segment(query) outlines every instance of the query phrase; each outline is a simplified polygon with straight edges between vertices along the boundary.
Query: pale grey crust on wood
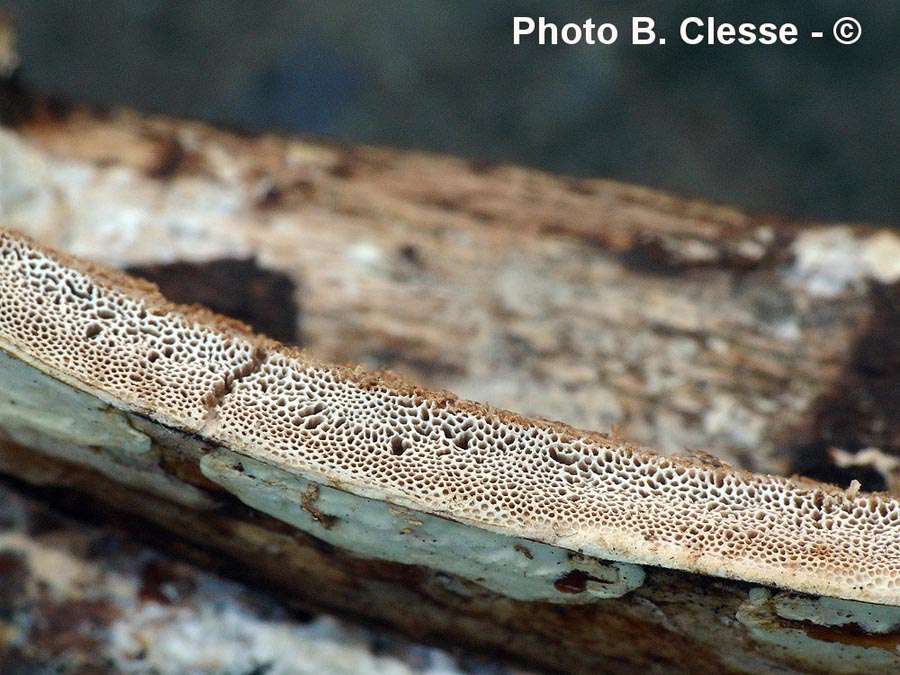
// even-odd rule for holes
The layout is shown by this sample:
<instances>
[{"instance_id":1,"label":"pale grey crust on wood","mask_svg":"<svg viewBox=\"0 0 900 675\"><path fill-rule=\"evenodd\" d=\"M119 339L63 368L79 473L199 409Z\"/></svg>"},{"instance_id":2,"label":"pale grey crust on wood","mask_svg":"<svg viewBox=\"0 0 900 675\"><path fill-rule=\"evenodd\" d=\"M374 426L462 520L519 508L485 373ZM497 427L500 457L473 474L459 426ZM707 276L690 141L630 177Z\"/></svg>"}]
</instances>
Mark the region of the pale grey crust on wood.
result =
<instances>
[{"instance_id":1,"label":"pale grey crust on wood","mask_svg":"<svg viewBox=\"0 0 900 675\"><path fill-rule=\"evenodd\" d=\"M268 464L355 494L431 513L499 533L536 540L605 559L660 566L778 586L814 594L886 604L900 604L900 503L884 495L856 494L804 480L752 474L689 459L661 457L636 446L553 422L534 420L418 388L389 374L320 363L304 354L249 334L244 327L200 309L171 306L153 288L121 274L40 249L10 232L0 234L0 343L21 359L124 410L134 410Z\"/></svg>"}]
</instances>

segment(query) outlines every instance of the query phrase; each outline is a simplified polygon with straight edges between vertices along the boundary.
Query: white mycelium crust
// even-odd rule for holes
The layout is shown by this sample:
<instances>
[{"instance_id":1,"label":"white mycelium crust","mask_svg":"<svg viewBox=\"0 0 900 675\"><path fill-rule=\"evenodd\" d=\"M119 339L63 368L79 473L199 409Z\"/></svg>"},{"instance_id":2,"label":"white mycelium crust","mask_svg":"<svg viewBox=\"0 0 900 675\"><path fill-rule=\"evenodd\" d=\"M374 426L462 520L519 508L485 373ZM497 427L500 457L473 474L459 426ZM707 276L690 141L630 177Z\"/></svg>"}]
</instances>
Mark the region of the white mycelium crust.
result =
<instances>
[{"instance_id":1,"label":"white mycelium crust","mask_svg":"<svg viewBox=\"0 0 900 675\"><path fill-rule=\"evenodd\" d=\"M850 494L831 486L734 470L686 459L661 457L638 447L555 423L530 419L415 387L390 375L328 365L249 334L242 327L207 312L167 304L152 287L119 274L37 248L26 240L0 231L0 346L22 359L121 408L141 411L168 425L198 433L238 453L344 491L430 513L500 533L539 541L607 559L660 566L768 584L816 594L888 604L900 604L900 503L884 495Z\"/></svg>"}]
</instances>

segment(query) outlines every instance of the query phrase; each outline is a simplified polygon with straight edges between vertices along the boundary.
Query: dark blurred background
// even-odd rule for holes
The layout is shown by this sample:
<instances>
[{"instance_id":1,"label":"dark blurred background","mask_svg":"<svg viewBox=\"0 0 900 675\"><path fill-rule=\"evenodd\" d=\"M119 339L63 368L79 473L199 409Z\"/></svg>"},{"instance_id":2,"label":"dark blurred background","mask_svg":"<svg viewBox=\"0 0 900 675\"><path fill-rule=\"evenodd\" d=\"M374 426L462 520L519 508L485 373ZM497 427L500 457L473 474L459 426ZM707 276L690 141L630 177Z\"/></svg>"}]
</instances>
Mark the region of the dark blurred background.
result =
<instances>
[{"instance_id":1,"label":"dark blurred background","mask_svg":"<svg viewBox=\"0 0 900 675\"><path fill-rule=\"evenodd\" d=\"M77 99L226 123L250 129L311 133L364 143L439 151L492 162L516 162L567 174L614 178L796 218L900 223L900 1L810 0L700 3L465 0L426 0L286 2L93 0L0 1L17 19L24 80L36 89ZM791 21L799 26L801 41L795 46L684 46L676 37L681 18L694 15L733 22ZM513 46L512 16L542 16L557 22L612 21L621 28L616 46ZM629 25L633 15L652 16L669 39L665 46L631 46ZM831 39L831 24L847 14L860 20L863 39L849 47ZM810 39L812 29L826 32L823 40Z\"/></svg>"}]
</instances>

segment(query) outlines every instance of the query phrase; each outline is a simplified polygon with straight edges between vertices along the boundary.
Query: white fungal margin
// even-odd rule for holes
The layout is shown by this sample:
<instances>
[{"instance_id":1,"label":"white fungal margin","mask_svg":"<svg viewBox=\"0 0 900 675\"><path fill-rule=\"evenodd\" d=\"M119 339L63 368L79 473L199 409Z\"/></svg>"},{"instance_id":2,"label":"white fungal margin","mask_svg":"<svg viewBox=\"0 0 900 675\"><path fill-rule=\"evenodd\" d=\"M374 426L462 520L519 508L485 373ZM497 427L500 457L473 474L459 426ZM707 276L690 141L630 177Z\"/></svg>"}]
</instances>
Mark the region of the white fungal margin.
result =
<instances>
[{"instance_id":1,"label":"white fungal margin","mask_svg":"<svg viewBox=\"0 0 900 675\"><path fill-rule=\"evenodd\" d=\"M153 493L194 508L209 508L215 503L197 488L172 478L158 468L158 458L149 435L134 428L125 413L92 395L54 378L17 358L0 342L0 439L6 438L17 444L69 462L90 468L121 483L145 492Z\"/></svg>"},{"instance_id":2,"label":"white fungal margin","mask_svg":"<svg viewBox=\"0 0 900 675\"><path fill-rule=\"evenodd\" d=\"M139 457L151 449L150 438L132 427L124 414L92 396L54 379L19 360L3 349L0 344L0 407L0 427L14 435L25 429L38 429L46 436L61 442L84 446L95 446L113 449L124 456Z\"/></svg>"},{"instance_id":3,"label":"white fungal margin","mask_svg":"<svg viewBox=\"0 0 900 675\"><path fill-rule=\"evenodd\" d=\"M641 586L645 577L642 567L632 564L601 561L542 543L495 533L434 515L355 495L349 492L310 481L303 477L228 450L220 449L202 457L201 470L206 477L225 488L246 504L331 544L362 557L425 566L462 577L496 592L518 600L566 603L584 603L595 599L619 597Z\"/></svg>"},{"instance_id":4,"label":"white fungal margin","mask_svg":"<svg viewBox=\"0 0 900 675\"><path fill-rule=\"evenodd\" d=\"M748 599L738 608L736 619L748 629L755 640L783 650L804 669L849 675L859 673L896 673L900 648L900 608L826 597L809 596L790 593L775 593L765 588L754 588L749 591Z\"/></svg>"}]
</instances>

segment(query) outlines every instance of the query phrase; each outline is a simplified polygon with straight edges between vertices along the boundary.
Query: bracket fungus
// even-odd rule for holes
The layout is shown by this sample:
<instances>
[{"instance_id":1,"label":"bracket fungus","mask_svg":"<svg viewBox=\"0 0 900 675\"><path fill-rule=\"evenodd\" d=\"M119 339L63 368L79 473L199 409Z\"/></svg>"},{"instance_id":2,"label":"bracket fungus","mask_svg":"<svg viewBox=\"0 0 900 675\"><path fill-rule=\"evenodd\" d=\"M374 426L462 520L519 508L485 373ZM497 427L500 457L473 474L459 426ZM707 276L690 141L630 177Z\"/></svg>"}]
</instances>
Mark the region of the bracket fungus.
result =
<instances>
[{"instance_id":1,"label":"bracket fungus","mask_svg":"<svg viewBox=\"0 0 900 675\"><path fill-rule=\"evenodd\" d=\"M803 479L754 474L697 458L661 456L634 444L544 420L535 420L417 387L392 374L328 364L250 332L246 327L200 308L172 305L149 283L40 247L11 232L0 231L0 440L94 469L118 482L195 509L215 509L223 494L355 556L430 568L507 597L528 602L591 604L636 593L651 569L675 570L859 603L900 606L900 502L886 495L849 491ZM167 471L163 455L173 447L195 462L197 470L186 479ZM756 593L740 615L757 630L766 599ZM887 607L884 625L900 625L897 608ZM807 612L803 621L826 621L831 605L828 612Z\"/></svg>"}]
</instances>

